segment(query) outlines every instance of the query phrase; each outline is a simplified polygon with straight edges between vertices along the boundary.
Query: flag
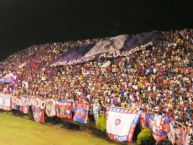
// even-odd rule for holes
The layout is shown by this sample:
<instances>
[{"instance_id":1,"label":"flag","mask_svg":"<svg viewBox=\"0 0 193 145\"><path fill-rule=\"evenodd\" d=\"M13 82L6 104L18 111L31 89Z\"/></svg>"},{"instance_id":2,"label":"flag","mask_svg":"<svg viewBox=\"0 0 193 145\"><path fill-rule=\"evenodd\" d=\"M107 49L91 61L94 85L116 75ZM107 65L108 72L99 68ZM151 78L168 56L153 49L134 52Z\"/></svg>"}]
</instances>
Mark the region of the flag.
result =
<instances>
[{"instance_id":1,"label":"flag","mask_svg":"<svg viewBox=\"0 0 193 145\"><path fill-rule=\"evenodd\" d=\"M149 127L148 118L149 120L149 114L144 112L143 111L140 115L140 125L141 129L143 129Z\"/></svg>"},{"instance_id":2,"label":"flag","mask_svg":"<svg viewBox=\"0 0 193 145\"><path fill-rule=\"evenodd\" d=\"M169 122L165 121L165 117L164 119L161 115L155 115L151 114L149 118L149 127L151 128L154 139L157 141L163 140L167 138L167 132L170 132L167 130L171 130L169 128Z\"/></svg>"},{"instance_id":3,"label":"flag","mask_svg":"<svg viewBox=\"0 0 193 145\"><path fill-rule=\"evenodd\" d=\"M81 123L87 123L88 115L89 105L85 103L80 104L82 103L75 103L74 111L74 115L73 120Z\"/></svg>"},{"instance_id":4,"label":"flag","mask_svg":"<svg viewBox=\"0 0 193 145\"><path fill-rule=\"evenodd\" d=\"M94 57L94 58L99 55L102 54L115 52L116 50L120 50L124 45L125 42L127 38L127 35L120 35L106 39L103 39L97 42L95 46L89 51L85 54L84 58L91 57L95 56Z\"/></svg>"},{"instance_id":5,"label":"flag","mask_svg":"<svg viewBox=\"0 0 193 145\"><path fill-rule=\"evenodd\" d=\"M12 110L11 109L11 96L3 94L0 93L0 109L8 111Z\"/></svg>"},{"instance_id":6,"label":"flag","mask_svg":"<svg viewBox=\"0 0 193 145\"><path fill-rule=\"evenodd\" d=\"M40 103L41 105L42 100L38 98L36 98L35 101L36 103L32 105L32 109L33 113L34 121L37 122L45 123L45 113L43 108L42 110Z\"/></svg>"},{"instance_id":7,"label":"flag","mask_svg":"<svg viewBox=\"0 0 193 145\"><path fill-rule=\"evenodd\" d=\"M34 71L38 68L38 64L39 65L37 60L36 59L32 59L30 62L30 64L32 71Z\"/></svg>"},{"instance_id":8,"label":"flag","mask_svg":"<svg viewBox=\"0 0 193 145\"><path fill-rule=\"evenodd\" d=\"M13 96L12 95L11 102L11 109L18 110L17 105L17 97Z\"/></svg>"},{"instance_id":9,"label":"flag","mask_svg":"<svg viewBox=\"0 0 193 145\"><path fill-rule=\"evenodd\" d=\"M55 107L56 101L52 99L47 99L45 103L46 103L45 111L47 116L50 117L52 117L56 116L56 112Z\"/></svg>"},{"instance_id":10,"label":"flag","mask_svg":"<svg viewBox=\"0 0 193 145\"><path fill-rule=\"evenodd\" d=\"M109 66L111 63L111 61L107 61L100 66L101 68L105 68Z\"/></svg>"},{"instance_id":11,"label":"flag","mask_svg":"<svg viewBox=\"0 0 193 145\"><path fill-rule=\"evenodd\" d=\"M163 122L162 126L163 124L163 129L167 135L169 133L171 129L170 126L171 121L170 120L168 117L163 117L162 120L163 120L162 124Z\"/></svg>"},{"instance_id":12,"label":"flag","mask_svg":"<svg viewBox=\"0 0 193 145\"><path fill-rule=\"evenodd\" d=\"M29 105L28 107L29 102L29 98L24 97L20 97L21 101L20 99L20 111L24 113L25 114L29 113Z\"/></svg>"},{"instance_id":13,"label":"flag","mask_svg":"<svg viewBox=\"0 0 193 145\"><path fill-rule=\"evenodd\" d=\"M72 119L72 116L73 106L72 102L62 101L56 101L56 116L60 118L63 118Z\"/></svg>"},{"instance_id":14,"label":"flag","mask_svg":"<svg viewBox=\"0 0 193 145\"><path fill-rule=\"evenodd\" d=\"M97 119L98 121L100 109L100 104L98 103L94 103L92 107L92 110L94 112L92 112L96 123Z\"/></svg>"},{"instance_id":15,"label":"flag","mask_svg":"<svg viewBox=\"0 0 193 145\"><path fill-rule=\"evenodd\" d=\"M168 138L172 143L173 144L175 144L176 140L175 135L175 129L173 123L170 123L170 132L167 134Z\"/></svg>"},{"instance_id":16,"label":"flag","mask_svg":"<svg viewBox=\"0 0 193 145\"><path fill-rule=\"evenodd\" d=\"M107 120L107 129L106 129L108 136L110 139L122 142L123 141L132 142L132 139L136 125L139 119L140 113L140 111L138 110L133 110L126 108L122 108L110 107L107 113L108 113Z\"/></svg>"},{"instance_id":17,"label":"flag","mask_svg":"<svg viewBox=\"0 0 193 145\"><path fill-rule=\"evenodd\" d=\"M13 73L8 73L10 74L6 74L2 79L1 77L0 82L5 83L15 83L17 79L17 75Z\"/></svg>"},{"instance_id":18,"label":"flag","mask_svg":"<svg viewBox=\"0 0 193 145\"><path fill-rule=\"evenodd\" d=\"M182 127L179 127L175 129L176 135L176 144L179 145L189 145L190 143L190 137L187 133L187 130L186 129Z\"/></svg>"},{"instance_id":19,"label":"flag","mask_svg":"<svg viewBox=\"0 0 193 145\"><path fill-rule=\"evenodd\" d=\"M33 115L35 123L36 122L46 123L45 122L45 116L44 109L43 111L40 107L32 106Z\"/></svg>"}]
</instances>

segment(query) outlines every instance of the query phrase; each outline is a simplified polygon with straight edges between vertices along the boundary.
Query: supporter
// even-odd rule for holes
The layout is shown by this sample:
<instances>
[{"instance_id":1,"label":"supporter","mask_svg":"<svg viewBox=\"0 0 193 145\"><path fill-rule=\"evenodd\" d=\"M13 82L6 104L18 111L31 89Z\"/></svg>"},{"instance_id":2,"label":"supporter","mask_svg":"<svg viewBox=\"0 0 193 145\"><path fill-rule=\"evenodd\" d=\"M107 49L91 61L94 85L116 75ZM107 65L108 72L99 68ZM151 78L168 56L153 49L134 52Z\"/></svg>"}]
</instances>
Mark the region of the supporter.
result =
<instances>
[{"instance_id":1,"label":"supporter","mask_svg":"<svg viewBox=\"0 0 193 145\"><path fill-rule=\"evenodd\" d=\"M180 122L181 124L190 128L193 126L193 67L193 62L192 58L193 54L193 30L189 29L186 29L173 32L162 32L162 38L151 46L135 52L128 56L111 59L106 58L85 63L73 65L74 66L61 66L51 67L50 64L71 48L82 45L95 43L98 40L90 40L74 42L59 43L39 45L35 45L28 48L11 56L2 62L1 63L0 75L1 77L8 73L16 73L18 77L16 85L6 84L0 83L0 91L7 93L14 93L15 95L19 95L23 94L33 96L83 102L89 102L92 106L96 106L99 108L95 109L95 117L98 118L96 111L104 112L108 106L127 107L134 109L141 109L147 112L160 114L164 116L167 115L174 121ZM110 65L103 67L100 66L109 60ZM192 129L189 129L190 134L192 134Z\"/></svg>"}]
</instances>

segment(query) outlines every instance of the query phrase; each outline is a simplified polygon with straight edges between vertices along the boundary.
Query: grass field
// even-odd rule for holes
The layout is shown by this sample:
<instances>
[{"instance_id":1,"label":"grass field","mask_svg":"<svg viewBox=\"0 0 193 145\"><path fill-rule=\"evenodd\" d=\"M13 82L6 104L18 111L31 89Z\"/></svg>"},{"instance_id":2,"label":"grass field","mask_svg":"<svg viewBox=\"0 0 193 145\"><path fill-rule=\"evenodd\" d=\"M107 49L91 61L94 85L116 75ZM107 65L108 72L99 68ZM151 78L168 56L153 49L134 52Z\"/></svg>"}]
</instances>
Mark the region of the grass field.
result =
<instances>
[{"instance_id":1,"label":"grass field","mask_svg":"<svg viewBox=\"0 0 193 145\"><path fill-rule=\"evenodd\" d=\"M109 142L107 140L103 139L82 132L76 131L74 131L62 128L61 125L43 124L36 123L30 120L20 117L15 116L11 114L5 113L0 113L0 145L115 145L115 143Z\"/></svg>"}]
</instances>

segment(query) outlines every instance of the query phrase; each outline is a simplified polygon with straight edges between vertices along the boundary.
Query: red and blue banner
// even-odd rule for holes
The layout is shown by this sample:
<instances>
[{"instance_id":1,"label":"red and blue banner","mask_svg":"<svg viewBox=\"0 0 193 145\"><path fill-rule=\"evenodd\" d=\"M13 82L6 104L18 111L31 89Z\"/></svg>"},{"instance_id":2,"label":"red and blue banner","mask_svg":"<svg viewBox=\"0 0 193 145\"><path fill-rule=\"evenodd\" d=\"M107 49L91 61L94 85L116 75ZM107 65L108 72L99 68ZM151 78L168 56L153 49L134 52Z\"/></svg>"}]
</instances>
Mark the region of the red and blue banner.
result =
<instances>
[{"instance_id":1,"label":"red and blue banner","mask_svg":"<svg viewBox=\"0 0 193 145\"><path fill-rule=\"evenodd\" d=\"M149 122L148 122L150 114L143 112L141 112L140 117L140 125L141 129L148 128L149 126Z\"/></svg>"},{"instance_id":2,"label":"red and blue banner","mask_svg":"<svg viewBox=\"0 0 193 145\"><path fill-rule=\"evenodd\" d=\"M56 101L56 106L55 104L56 112L56 116L60 118L63 118L72 119L73 105L73 103L72 102L62 101Z\"/></svg>"},{"instance_id":3,"label":"red and blue banner","mask_svg":"<svg viewBox=\"0 0 193 145\"><path fill-rule=\"evenodd\" d=\"M74 108L74 115L73 120L78 122L81 123L85 123L86 124L87 123L88 115L89 105L86 103L75 103Z\"/></svg>"},{"instance_id":4,"label":"red and blue banner","mask_svg":"<svg viewBox=\"0 0 193 145\"><path fill-rule=\"evenodd\" d=\"M149 119L149 126L152 131L153 136L156 141L158 141L163 140L167 138L167 133L169 133L170 129L170 122L168 118L163 117L160 115L156 115L150 114Z\"/></svg>"}]
</instances>

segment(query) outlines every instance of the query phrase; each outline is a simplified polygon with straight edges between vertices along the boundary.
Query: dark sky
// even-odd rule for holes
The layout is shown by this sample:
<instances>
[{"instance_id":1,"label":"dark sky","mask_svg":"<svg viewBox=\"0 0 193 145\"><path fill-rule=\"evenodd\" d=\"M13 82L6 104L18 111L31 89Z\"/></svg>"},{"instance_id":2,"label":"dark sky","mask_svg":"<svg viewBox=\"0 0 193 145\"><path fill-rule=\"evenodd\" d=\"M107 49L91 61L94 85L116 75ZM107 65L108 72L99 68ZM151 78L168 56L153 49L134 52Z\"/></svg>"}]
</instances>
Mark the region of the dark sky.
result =
<instances>
[{"instance_id":1,"label":"dark sky","mask_svg":"<svg viewBox=\"0 0 193 145\"><path fill-rule=\"evenodd\" d=\"M154 30L165 30L185 28L188 27L193 29L193 7L192 0L118 0L103 0L99 1L89 0L0 0L0 59L4 58L8 55L18 50L23 49L33 44L71 40L109 36L126 33L130 34Z\"/></svg>"}]
</instances>

